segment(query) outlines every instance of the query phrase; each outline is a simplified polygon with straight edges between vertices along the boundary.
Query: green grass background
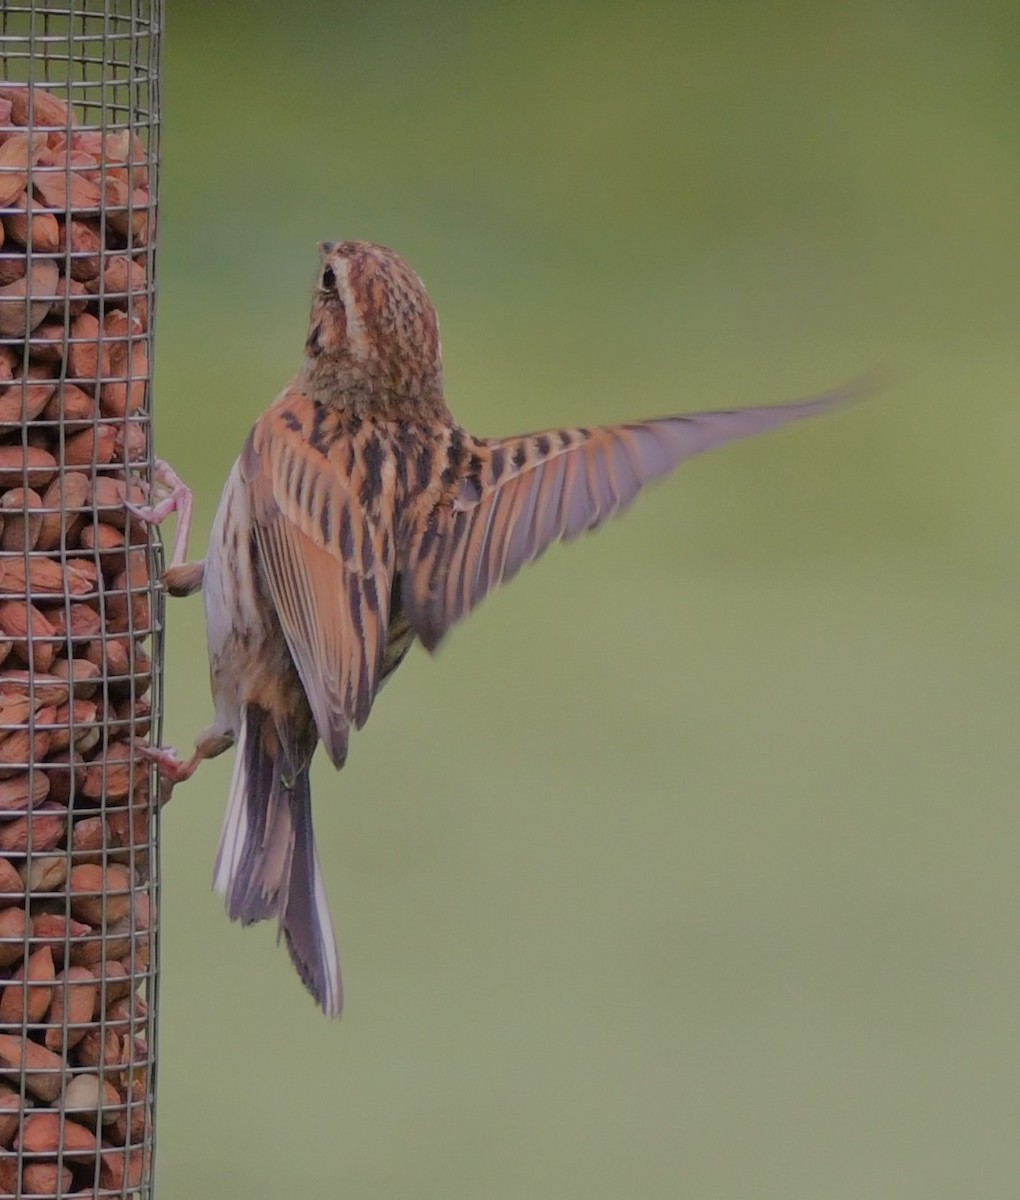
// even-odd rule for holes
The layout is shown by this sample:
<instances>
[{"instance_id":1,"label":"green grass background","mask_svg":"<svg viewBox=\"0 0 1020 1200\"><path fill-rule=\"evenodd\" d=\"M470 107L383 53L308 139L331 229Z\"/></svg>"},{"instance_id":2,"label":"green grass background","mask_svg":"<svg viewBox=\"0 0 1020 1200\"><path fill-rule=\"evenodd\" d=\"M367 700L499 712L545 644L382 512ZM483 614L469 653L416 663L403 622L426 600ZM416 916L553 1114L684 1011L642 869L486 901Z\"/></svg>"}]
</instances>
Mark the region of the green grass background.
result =
<instances>
[{"instance_id":1,"label":"green grass background","mask_svg":"<svg viewBox=\"0 0 1020 1200\"><path fill-rule=\"evenodd\" d=\"M882 394L851 410L695 461L598 536L550 554L455 633L436 663L416 650L380 701L342 776L316 764L317 831L342 944L348 1004L339 1024L317 1016L268 926L246 932L228 922L209 884L230 771L229 756L207 766L165 810L159 1158L161 1198L335 1196L453 1200L694 1197L709 1200L1000 1200L1020 1191L1020 859L1017 599L1020 18L1013 4L867 0L855 3L202 3L168 4L157 387L158 448L196 488L195 553L201 553L222 482L253 420L299 364L318 238L366 237L398 247L425 277L442 318L449 399L460 420L481 435L793 398L882 367ZM200 604L172 604L168 656L167 738L185 751L210 712Z\"/></svg>"}]
</instances>

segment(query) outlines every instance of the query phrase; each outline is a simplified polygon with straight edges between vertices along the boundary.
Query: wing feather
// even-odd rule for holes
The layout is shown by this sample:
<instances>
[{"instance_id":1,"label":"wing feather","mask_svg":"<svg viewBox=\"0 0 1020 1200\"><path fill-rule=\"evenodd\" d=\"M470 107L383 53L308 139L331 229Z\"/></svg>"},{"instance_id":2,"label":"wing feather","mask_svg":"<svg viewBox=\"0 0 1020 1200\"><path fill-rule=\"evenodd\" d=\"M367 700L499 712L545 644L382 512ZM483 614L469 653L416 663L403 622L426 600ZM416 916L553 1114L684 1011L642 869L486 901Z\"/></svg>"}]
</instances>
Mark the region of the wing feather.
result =
<instances>
[{"instance_id":1,"label":"wing feather","mask_svg":"<svg viewBox=\"0 0 1020 1200\"><path fill-rule=\"evenodd\" d=\"M252 499L253 531L263 578L322 739L334 763L340 767L346 756L349 730L366 722L379 684L386 649L391 587L394 572L393 507L391 498L365 492L363 478L348 471L350 436L337 426L331 441L318 432L324 424L308 397L286 392L256 425L241 461ZM385 486L387 475L376 472L379 489ZM383 453L376 443L372 453Z\"/></svg>"},{"instance_id":2,"label":"wing feather","mask_svg":"<svg viewBox=\"0 0 1020 1200\"><path fill-rule=\"evenodd\" d=\"M571 540L626 508L645 484L672 471L686 459L738 439L751 437L783 424L825 412L856 397L857 392L847 391L785 405L675 416L593 429L564 429L514 438L474 442L471 486L462 486L452 501L439 504L406 538L401 549L401 571L411 582L405 602L409 623L429 650L434 649L449 628L475 607L491 589L508 580L557 540Z\"/></svg>"}]
</instances>

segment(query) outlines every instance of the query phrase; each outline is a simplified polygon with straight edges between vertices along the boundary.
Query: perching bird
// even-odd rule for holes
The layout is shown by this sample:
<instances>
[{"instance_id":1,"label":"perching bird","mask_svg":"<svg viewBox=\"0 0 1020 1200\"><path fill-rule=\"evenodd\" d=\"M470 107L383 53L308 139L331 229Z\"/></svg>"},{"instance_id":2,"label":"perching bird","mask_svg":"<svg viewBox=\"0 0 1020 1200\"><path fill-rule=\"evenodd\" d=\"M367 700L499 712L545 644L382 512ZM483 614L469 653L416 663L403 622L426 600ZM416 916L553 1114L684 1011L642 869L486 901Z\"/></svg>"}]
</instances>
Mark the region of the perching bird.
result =
<instances>
[{"instance_id":1,"label":"perching bird","mask_svg":"<svg viewBox=\"0 0 1020 1200\"><path fill-rule=\"evenodd\" d=\"M667 417L598 428L572 428L498 439L478 439L456 424L444 397L437 317L421 280L395 252L373 243L322 242L303 367L252 430L224 488L204 563L185 563L190 506L185 489L165 466L161 477L175 487L171 497L139 514L155 522L177 507L179 534L166 584L177 595L204 588L215 719L184 764L169 750L152 751L170 783L189 777L201 760L238 746L215 879L231 917L246 924L276 916L301 978L326 1014L338 1014L343 1000L337 950L312 832L309 767L319 740L337 769L345 763L350 731L364 726L380 688L404 658L416 637L432 652L450 627L553 542L573 538L626 507L645 483L669 472L687 457L829 409L848 397L843 393L781 406Z\"/></svg>"}]
</instances>

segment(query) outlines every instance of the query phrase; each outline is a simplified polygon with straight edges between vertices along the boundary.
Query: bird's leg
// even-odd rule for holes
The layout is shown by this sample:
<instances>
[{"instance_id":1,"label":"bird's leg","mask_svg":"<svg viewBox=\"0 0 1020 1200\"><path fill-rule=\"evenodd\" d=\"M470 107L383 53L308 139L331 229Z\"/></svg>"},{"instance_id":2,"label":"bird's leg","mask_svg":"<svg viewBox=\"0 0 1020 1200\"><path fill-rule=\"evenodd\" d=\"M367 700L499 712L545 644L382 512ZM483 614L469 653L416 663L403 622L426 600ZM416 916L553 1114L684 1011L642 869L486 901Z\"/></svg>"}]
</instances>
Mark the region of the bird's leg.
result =
<instances>
[{"instance_id":1,"label":"bird's leg","mask_svg":"<svg viewBox=\"0 0 1020 1200\"><path fill-rule=\"evenodd\" d=\"M192 511L192 493L165 461L156 460L152 492L163 495L161 499L148 505L137 505L127 500L123 501L125 508L141 521L159 526L173 511L177 513L177 527L169 571L192 565L186 563ZM201 575L191 591L201 586ZM190 594L186 591L177 594Z\"/></svg>"},{"instance_id":2,"label":"bird's leg","mask_svg":"<svg viewBox=\"0 0 1020 1200\"><path fill-rule=\"evenodd\" d=\"M162 783L160 802L161 807L171 798L174 786L191 778L201 763L226 751L234 742L234 735L229 732L225 733L213 726L201 733L196 742L195 751L189 759L181 760L176 750L171 747L143 746L138 747L139 755L155 764Z\"/></svg>"},{"instance_id":3,"label":"bird's leg","mask_svg":"<svg viewBox=\"0 0 1020 1200\"><path fill-rule=\"evenodd\" d=\"M174 786L189 779L202 761L202 757L197 751L186 761L181 760L176 750L171 747L146 746L138 747L139 756L155 764L157 769L162 786L160 790L160 807L171 798Z\"/></svg>"}]
</instances>

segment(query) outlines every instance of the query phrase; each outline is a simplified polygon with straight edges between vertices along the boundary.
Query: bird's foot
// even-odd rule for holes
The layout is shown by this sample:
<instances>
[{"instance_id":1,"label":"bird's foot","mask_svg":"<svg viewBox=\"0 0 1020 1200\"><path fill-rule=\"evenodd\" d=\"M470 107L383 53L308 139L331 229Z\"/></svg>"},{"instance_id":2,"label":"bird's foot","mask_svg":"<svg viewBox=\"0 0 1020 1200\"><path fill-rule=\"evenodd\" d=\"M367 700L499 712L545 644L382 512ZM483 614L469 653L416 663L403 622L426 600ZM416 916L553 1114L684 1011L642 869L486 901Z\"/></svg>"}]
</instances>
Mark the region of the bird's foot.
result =
<instances>
[{"instance_id":1,"label":"bird's foot","mask_svg":"<svg viewBox=\"0 0 1020 1200\"><path fill-rule=\"evenodd\" d=\"M139 756L155 764L163 787L160 801L161 805L170 799L175 785L190 779L203 759L202 754L196 753L187 760L182 761L173 747L162 747L143 745L138 748Z\"/></svg>"},{"instance_id":2,"label":"bird's foot","mask_svg":"<svg viewBox=\"0 0 1020 1200\"><path fill-rule=\"evenodd\" d=\"M170 564L171 568L183 566L186 561L192 511L192 493L165 461L157 459L150 498L155 501L147 505L137 505L125 499L124 506L133 516L148 524L159 525L172 513L176 513L178 519L173 551Z\"/></svg>"}]
</instances>

